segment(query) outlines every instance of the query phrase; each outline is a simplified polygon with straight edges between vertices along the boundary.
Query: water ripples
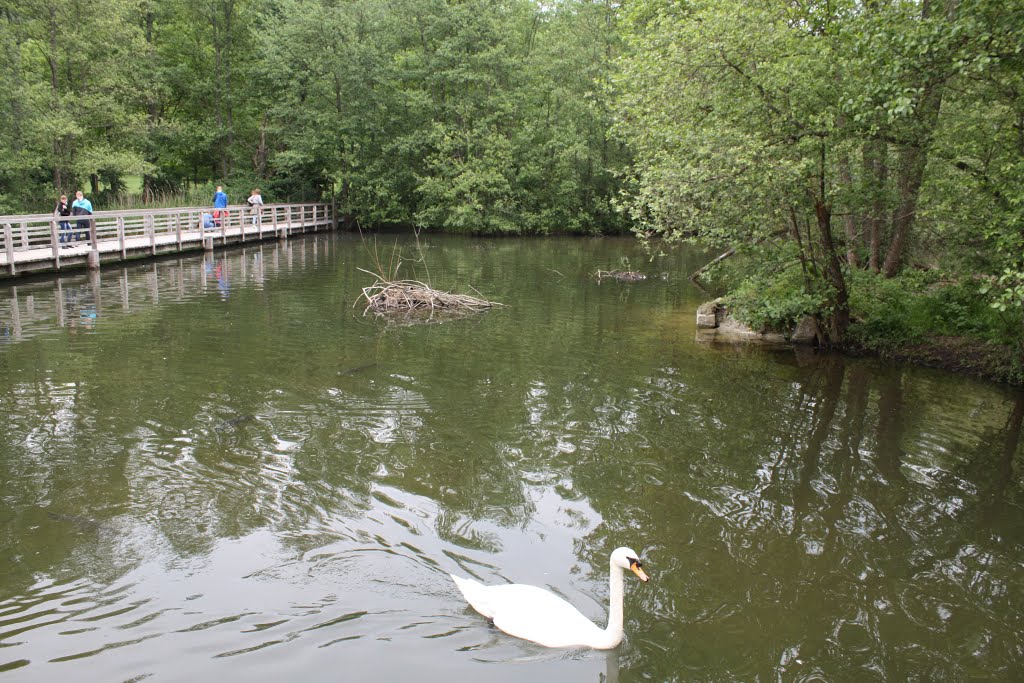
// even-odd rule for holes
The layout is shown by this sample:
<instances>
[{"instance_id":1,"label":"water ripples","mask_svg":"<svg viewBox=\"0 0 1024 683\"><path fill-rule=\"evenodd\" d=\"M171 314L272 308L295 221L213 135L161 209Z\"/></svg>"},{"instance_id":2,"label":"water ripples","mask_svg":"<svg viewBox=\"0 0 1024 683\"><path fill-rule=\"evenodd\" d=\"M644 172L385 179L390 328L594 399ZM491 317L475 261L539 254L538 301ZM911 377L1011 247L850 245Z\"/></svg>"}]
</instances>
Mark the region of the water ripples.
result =
<instances>
[{"instance_id":1,"label":"water ripples","mask_svg":"<svg viewBox=\"0 0 1024 683\"><path fill-rule=\"evenodd\" d=\"M136 279L101 276L101 304L128 304L127 310L100 308L91 328L22 322L22 337L2 346L0 509L0 669L23 681L49 681L73 669L82 680L280 679L294 676L439 680L614 680L621 666L630 680L846 680L1010 678L1022 653L1021 491L1010 441L1014 402L995 390L828 358L799 361L691 344L693 315L658 281L635 287L594 284L587 241L551 244L581 257L566 265L535 244L471 241L456 249L430 248L444 273L466 280L493 271L486 295L515 304L496 315L399 327L360 317L350 306L360 280L353 251L336 261L298 239L280 251L224 256L220 277L202 261L159 264ZM618 653L550 651L506 637L465 606L447 573L548 586L597 621L605 620L608 551L623 543L640 550L655 581L627 586L626 643ZM43 292L32 310L45 311Z\"/></svg>"}]
</instances>

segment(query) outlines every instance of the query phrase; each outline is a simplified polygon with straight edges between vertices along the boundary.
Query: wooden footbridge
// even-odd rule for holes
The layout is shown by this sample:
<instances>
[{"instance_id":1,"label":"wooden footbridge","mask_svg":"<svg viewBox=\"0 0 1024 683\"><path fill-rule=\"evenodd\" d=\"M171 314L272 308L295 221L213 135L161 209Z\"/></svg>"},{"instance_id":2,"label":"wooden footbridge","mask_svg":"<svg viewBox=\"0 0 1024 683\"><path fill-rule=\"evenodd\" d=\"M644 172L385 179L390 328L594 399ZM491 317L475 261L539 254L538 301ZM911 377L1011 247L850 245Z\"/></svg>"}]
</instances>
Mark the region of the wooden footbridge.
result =
<instances>
[{"instance_id":1,"label":"wooden footbridge","mask_svg":"<svg viewBox=\"0 0 1024 683\"><path fill-rule=\"evenodd\" d=\"M0 253L0 277L16 277L32 273L61 271L74 268L98 268L103 264L157 256L193 250L213 250L217 247L267 239L285 239L291 234L337 228L333 205L323 203L300 203L296 204L266 204L258 211L246 206L232 206L217 220L214 227L203 227L205 213L212 217L214 209L201 207L115 211L98 211L89 216L56 216L47 214L0 216L3 232ZM70 224L70 231L61 228L63 220Z\"/></svg>"}]
</instances>

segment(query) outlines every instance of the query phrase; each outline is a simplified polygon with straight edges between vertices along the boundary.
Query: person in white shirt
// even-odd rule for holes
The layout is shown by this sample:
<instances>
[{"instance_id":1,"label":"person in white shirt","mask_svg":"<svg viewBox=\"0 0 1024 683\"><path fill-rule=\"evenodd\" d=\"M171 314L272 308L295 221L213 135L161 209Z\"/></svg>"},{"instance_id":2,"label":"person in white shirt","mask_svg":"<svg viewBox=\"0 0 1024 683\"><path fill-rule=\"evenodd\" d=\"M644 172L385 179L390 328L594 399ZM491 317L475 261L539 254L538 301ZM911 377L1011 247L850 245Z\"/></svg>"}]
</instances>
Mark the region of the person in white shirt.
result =
<instances>
[{"instance_id":1,"label":"person in white shirt","mask_svg":"<svg viewBox=\"0 0 1024 683\"><path fill-rule=\"evenodd\" d=\"M247 201L253 212L252 224L256 225L260 216L260 212L263 205L263 201L259 189L255 188L251 192L250 196Z\"/></svg>"}]
</instances>

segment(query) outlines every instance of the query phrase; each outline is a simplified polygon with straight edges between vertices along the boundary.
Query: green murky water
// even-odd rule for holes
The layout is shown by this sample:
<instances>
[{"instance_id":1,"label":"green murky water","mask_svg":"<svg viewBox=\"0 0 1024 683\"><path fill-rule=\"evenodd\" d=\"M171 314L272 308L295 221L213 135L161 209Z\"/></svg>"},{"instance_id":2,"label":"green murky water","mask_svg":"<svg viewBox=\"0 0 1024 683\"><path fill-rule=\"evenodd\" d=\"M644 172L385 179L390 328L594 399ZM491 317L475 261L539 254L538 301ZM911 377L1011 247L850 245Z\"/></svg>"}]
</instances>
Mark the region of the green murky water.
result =
<instances>
[{"instance_id":1,"label":"green murky water","mask_svg":"<svg viewBox=\"0 0 1024 683\"><path fill-rule=\"evenodd\" d=\"M1024 658L1024 526L1020 436L1024 394L999 386L920 369L831 357L699 344L695 341L694 312L704 296L685 280L703 255L674 254L649 262L630 240L562 239L503 241L426 237L415 275L439 288L479 292L510 307L463 319L409 325L364 317L356 301L372 267L368 247L350 236L330 234L227 252L0 287L0 679L24 681L368 680L455 681L747 681L1020 680ZM549 650L505 636L464 605L447 573L549 586L597 621L605 619L608 553L620 544L642 551L652 583L627 582L625 643L613 652ZM623 258L654 276L642 283L595 282L593 271L623 267ZM393 261L395 237L378 240L379 259Z\"/></svg>"}]
</instances>

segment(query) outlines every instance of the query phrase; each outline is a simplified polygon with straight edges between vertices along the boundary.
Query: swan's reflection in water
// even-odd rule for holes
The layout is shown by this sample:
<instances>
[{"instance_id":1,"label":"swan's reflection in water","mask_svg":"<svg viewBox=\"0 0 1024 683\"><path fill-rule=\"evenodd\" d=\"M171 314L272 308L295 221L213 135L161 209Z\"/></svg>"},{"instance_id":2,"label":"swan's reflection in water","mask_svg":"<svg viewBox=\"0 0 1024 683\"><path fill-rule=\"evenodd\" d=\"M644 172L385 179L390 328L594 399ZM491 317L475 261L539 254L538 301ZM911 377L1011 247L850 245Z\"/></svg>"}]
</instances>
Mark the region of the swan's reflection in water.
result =
<instances>
[{"instance_id":1,"label":"swan's reflection in water","mask_svg":"<svg viewBox=\"0 0 1024 683\"><path fill-rule=\"evenodd\" d=\"M598 678L599 683L618 683L619 679L619 656L618 651L613 649L604 653L605 661L605 673Z\"/></svg>"}]
</instances>

